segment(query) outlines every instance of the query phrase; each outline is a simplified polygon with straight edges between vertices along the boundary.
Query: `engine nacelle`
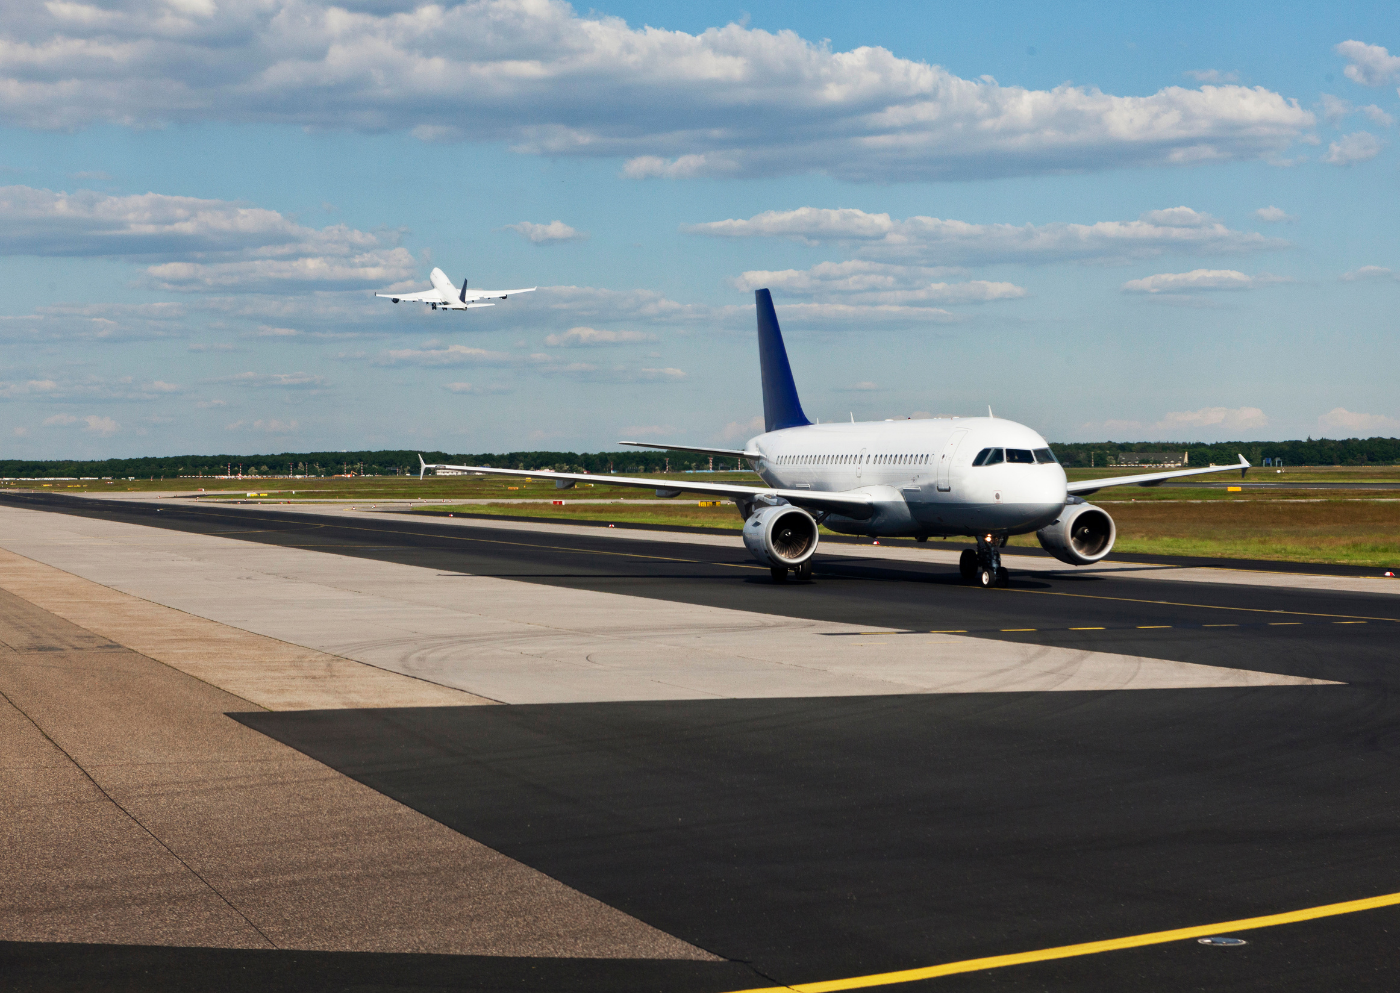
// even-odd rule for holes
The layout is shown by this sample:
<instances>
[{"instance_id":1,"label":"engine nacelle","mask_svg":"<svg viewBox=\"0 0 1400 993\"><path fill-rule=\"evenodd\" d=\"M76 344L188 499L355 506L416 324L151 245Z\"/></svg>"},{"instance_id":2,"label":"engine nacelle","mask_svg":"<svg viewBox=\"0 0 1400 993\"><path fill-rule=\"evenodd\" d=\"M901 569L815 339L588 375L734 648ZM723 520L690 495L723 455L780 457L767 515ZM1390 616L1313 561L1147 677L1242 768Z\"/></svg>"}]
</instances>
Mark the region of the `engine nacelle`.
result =
<instances>
[{"instance_id":1,"label":"engine nacelle","mask_svg":"<svg viewBox=\"0 0 1400 993\"><path fill-rule=\"evenodd\" d=\"M1036 532L1040 545L1055 558L1072 565L1086 565L1099 561L1110 553L1116 537L1116 528L1110 514L1095 505L1082 503L1066 505L1058 520Z\"/></svg>"},{"instance_id":2,"label":"engine nacelle","mask_svg":"<svg viewBox=\"0 0 1400 993\"><path fill-rule=\"evenodd\" d=\"M743 530L743 539L747 548L758 561L770 567L796 568L812 558L818 543L818 526L812 516L800 508L788 505L759 508L746 520Z\"/></svg>"}]
</instances>

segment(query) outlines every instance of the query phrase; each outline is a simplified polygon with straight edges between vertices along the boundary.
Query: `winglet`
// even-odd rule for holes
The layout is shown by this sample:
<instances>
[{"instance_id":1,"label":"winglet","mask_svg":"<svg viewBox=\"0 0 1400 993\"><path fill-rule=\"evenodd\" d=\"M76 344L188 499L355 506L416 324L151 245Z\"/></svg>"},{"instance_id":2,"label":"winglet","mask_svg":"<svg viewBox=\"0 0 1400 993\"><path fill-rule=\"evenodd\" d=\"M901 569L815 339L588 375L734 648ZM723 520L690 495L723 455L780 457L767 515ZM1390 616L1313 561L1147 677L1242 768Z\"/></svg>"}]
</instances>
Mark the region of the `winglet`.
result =
<instances>
[{"instance_id":1,"label":"winglet","mask_svg":"<svg viewBox=\"0 0 1400 993\"><path fill-rule=\"evenodd\" d=\"M1241 468L1241 479L1245 478L1248 469L1252 465L1244 457L1241 453L1237 453L1239 456Z\"/></svg>"},{"instance_id":2,"label":"winglet","mask_svg":"<svg viewBox=\"0 0 1400 993\"><path fill-rule=\"evenodd\" d=\"M420 482L424 477L424 473L426 468L426 464L420 452L419 456L420 462Z\"/></svg>"},{"instance_id":3,"label":"winglet","mask_svg":"<svg viewBox=\"0 0 1400 993\"><path fill-rule=\"evenodd\" d=\"M760 289L755 291L765 425L765 431L773 431L791 427L807 425L811 423L803 411L798 396L769 289Z\"/></svg>"}]
</instances>

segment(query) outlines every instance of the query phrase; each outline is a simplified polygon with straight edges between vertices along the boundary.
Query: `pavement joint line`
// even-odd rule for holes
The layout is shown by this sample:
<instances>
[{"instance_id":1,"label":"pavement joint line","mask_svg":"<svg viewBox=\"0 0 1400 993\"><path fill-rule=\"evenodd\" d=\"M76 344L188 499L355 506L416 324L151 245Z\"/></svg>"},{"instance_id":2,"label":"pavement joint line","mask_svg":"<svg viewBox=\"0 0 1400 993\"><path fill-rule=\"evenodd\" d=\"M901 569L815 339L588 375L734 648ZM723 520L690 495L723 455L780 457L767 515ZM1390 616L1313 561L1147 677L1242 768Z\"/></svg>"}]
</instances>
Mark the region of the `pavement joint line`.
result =
<instances>
[{"instance_id":1,"label":"pavement joint line","mask_svg":"<svg viewBox=\"0 0 1400 993\"><path fill-rule=\"evenodd\" d=\"M222 902L273 949L278 948L278 944L240 908L183 857L115 797L66 749L26 711L6 693L0 690L0 697L19 714L56 750L110 803Z\"/></svg>"},{"instance_id":2,"label":"pavement joint line","mask_svg":"<svg viewBox=\"0 0 1400 993\"><path fill-rule=\"evenodd\" d=\"M1118 597L1047 590L1036 590L1011 587L1001 592L1035 595L1061 596L1065 597L1158 605L1177 606L1214 610L1260 613L1267 613L1297 616L1381 621L1395 623L1400 623L1400 618L1359 615L1342 615L1327 613L1267 608L1255 608Z\"/></svg>"},{"instance_id":3,"label":"pavement joint line","mask_svg":"<svg viewBox=\"0 0 1400 993\"><path fill-rule=\"evenodd\" d=\"M1400 905L1400 892L1256 917L1042 949L1032 951L972 959L926 967L833 980L751 989L734 993L827 993L908 983L951 975L978 972L1018 965L1062 959L1218 935L1229 932L1253 930Z\"/></svg>"}]
</instances>

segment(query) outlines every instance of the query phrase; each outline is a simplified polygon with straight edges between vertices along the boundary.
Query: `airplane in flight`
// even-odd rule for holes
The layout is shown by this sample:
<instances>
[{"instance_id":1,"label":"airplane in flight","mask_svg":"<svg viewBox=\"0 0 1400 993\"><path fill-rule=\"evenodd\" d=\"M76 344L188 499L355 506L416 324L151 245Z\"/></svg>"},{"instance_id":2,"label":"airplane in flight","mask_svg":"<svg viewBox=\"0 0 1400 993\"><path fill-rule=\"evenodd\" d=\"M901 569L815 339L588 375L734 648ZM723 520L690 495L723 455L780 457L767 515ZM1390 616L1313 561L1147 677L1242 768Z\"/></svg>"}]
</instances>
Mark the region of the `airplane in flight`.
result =
<instances>
[{"instance_id":1,"label":"airplane in flight","mask_svg":"<svg viewBox=\"0 0 1400 993\"><path fill-rule=\"evenodd\" d=\"M393 303L408 302L420 302L428 305L434 310L463 310L494 306L494 303L479 302L483 300L505 299L511 294L534 292L538 287L504 290L483 290L469 291L468 280L464 280L460 291L441 269L435 267L429 275L434 289L412 294L375 293L376 297L391 299Z\"/></svg>"},{"instance_id":2,"label":"airplane in flight","mask_svg":"<svg viewBox=\"0 0 1400 993\"><path fill-rule=\"evenodd\" d=\"M752 555L770 569L774 582L810 578L820 525L839 533L875 537L973 537L977 547L963 550L959 565L963 581L983 587L1006 586L1010 578L999 553L1010 536L1035 533L1042 547L1057 559L1075 566L1093 564L1108 555L1116 538L1116 526L1107 512L1083 498L1103 488L1127 485L1156 486L1168 479L1251 468L1241 454L1239 463L1069 482L1045 438L1027 426L993 416L864 422L813 424L802 410L769 289L755 293L765 429L740 449L622 441L623 445L745 459L769 487L686 480L674 481L612 475L428 464L420 457L420 479L427 470L555 479L558 489L585 482L653 489L659 498L687 492L730 498L744 519L743 542Z\"/></svg>"}]
</instances>

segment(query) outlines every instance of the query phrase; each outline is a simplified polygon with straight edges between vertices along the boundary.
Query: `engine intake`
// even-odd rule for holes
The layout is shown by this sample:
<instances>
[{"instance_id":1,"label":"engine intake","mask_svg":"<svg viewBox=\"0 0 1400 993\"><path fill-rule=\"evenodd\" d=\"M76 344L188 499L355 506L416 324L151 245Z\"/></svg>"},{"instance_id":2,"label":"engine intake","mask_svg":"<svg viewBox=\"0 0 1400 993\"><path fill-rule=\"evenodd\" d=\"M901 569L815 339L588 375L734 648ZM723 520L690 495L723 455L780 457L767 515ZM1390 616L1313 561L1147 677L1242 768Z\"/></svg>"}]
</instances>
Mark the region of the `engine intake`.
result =
<instances>
[{"instance_id":1,"label":"engine intake","mask_svg":"<svg viewBox=\"0 0 1400 993\"><path fill-rule=\"evenodd\" d=\"M1086 565L1099 561L1109 554L1116 538L1116 528L1110 515L1100 507L1086 503L1066 505L1058 520L1036 532L1040 545L1055 558L1072 565Z\"/></svg>"},{"instance_id":2,"label":"engine intake","mask_svg":"<svg viewBox=\"0 0 1400 993\"><path fill-rule=\"evenodd\" d=\"M800 508L786 505L764 508L756 511L746 520L743 530L743 539L747 548L759 562L770 567L794 568L803 564L812 557L818 544L818 526L812 516Z\"/></svg>"}]
</instances>

